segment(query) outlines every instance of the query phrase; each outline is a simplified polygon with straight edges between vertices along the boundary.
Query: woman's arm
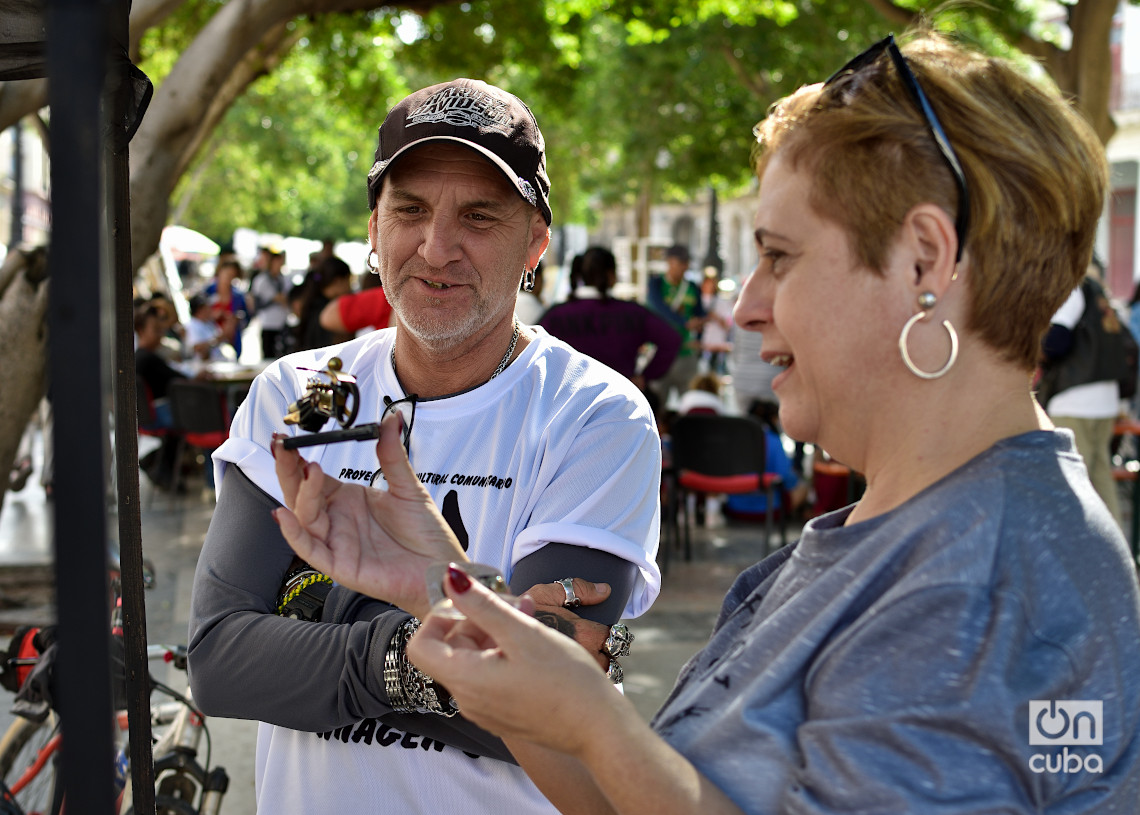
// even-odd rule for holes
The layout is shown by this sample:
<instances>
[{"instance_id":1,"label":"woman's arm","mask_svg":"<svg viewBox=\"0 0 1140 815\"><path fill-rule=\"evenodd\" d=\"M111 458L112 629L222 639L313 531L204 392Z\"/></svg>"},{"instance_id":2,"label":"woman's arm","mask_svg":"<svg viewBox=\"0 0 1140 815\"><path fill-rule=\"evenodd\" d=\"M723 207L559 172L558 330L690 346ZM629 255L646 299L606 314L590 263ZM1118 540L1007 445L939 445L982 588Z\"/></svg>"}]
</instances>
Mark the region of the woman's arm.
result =
<instances>
[{"instance_id":1,"label":"woman's arm","mask_svg":"<svg viewBox=\"0 0 1140 815\"><path fill-rule=\"evenodd\" d=\"M686 813L739 814L740 809L647 726L629 700L614 690L589 655L471 581L461 592L462 577L446 586L449 595L469 620L460 627L432 615L407 647L412 661L447 685L468 718L504 738L535 783L566 814L609 812L625 815ZM584 724L582 711L590 712Z\"/></svg>"}]
</instances>

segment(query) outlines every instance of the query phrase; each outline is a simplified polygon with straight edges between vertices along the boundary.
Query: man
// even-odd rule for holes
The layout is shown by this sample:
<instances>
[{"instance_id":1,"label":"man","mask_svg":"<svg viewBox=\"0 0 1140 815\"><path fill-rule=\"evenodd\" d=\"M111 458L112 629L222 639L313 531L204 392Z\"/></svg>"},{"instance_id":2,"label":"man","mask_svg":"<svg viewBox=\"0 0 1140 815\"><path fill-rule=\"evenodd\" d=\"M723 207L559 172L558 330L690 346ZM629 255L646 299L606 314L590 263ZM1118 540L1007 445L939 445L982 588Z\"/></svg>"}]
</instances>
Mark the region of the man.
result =
<instances>
[{"instance_id":1,"label":"man","mask_svg":"<svg viewBox=\"0 0 1140 815\"><path fill-rule=\"evenodd\" d=\"M1038 395L1053 423L1073 431L1077 450L1084 459L1092 484L1119 524L1121 517L1112 468L1110 447L1116 418L1122 412L1118 379L1125 366L1122 324L1100 283L1103 270L1095 255L1085 278L1054 315L1043 342L1043 373Z\"/></svg>"},{"instance_id":2,"label":"man","mask_svg":"<svg viewBox=\"0 0 1140 815\"><path fill-rule=\"evenodd\" d=\"M671 390L676 389L679 394L685 392L697 373L700 349L699 340L706 316L699 287L684 277L690 262L690 253L686 246L678 244L670 247L666 253L667 268L664 275L654 276L648 280L647 305L667 320L683 337L681 348L668 373L652 385L657 391L663 412Z\"/></svg>"},{"instance_id":3,"label":"man","mask_svg":"<svg viewBox=\"0 0 1140 815\"><path fill-rule=\"evenodd\" d=\"M261 328L262 355L264 359L276 359L285 352L284 342L287 320L290 312L287 294L292 284L283 274L285 256L283 252L275 252L269 251L267 267L252 280L251 291Z\"/></svg>"},{"instance_id":4,"label":"man","mask_svg":"<svg viewBox=\"0 0 1140 815\"><path fill-rule=\"evenodd\" d=\"M416 621L430 606L425 585L412 586L403 610L322 582L293 558L270 513L283 502L270 450L274 433L306 434L281 420L309 383L334 358L355 380L361 422L378 422L389 404L402 413L405 444L420 480L471 558L503 571L514 593L565 578L576 578L537 594L541 618L590 648L600 665L612 662L599 651L618 616L637 616L652 602L660 585L656 565L660 448L649 406L629 381L535 328L520 326L514 318L516 292L547 248L551 218L543 141L530 110L514 96L479 81L463 79L417 91L395 106L380 128L376 160L368 179L372 260L395 315L395 325L332 348L297 353L273 364L255 381L215 459L221 492L199 563L192 600L190 674L195 700L208 714L260 719L257 782L259 812L276 814L324 812L524 813L553 811L499 741L452 713L444 690L415 675L402 650ZM363 497L388 487L371 442L304 446L337 490ZM317 622L274 616L280 596L284 610ZM571 614L575 593L585 604Z\"/></svg>"}]
</instances>

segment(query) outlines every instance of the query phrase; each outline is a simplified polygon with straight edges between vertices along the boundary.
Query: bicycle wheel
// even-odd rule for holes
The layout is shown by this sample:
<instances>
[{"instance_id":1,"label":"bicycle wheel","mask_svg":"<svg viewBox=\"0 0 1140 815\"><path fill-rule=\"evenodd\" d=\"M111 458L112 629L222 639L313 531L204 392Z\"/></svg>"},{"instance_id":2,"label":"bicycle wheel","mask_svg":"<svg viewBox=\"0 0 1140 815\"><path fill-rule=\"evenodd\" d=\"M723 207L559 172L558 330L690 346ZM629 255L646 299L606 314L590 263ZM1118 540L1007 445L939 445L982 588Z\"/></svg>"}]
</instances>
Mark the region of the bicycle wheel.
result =
<instances>
[{"instance_id":1,"label":"bicycle wheel","mask_svg":"<svg viewBox=\"0 0 1140 815\"><path fill-rule=\"evenodd\" d=\"M156 815L198 815L198 811L187 801L169 796L157 795L155 799ZM126 811L125 815L135 815L133 806Z\"/></svg>"},{"instance_id":2,"label":"bicycle wheel","mask_svg":"<svg viewBox=\"0 0 1140 815\"><path fill-rule=\"evenodd\" d=\"M56 733L56 718L54 713L39 724L18 716L0 741L0 775L6 787L11 788L36 761L40 751ZM33 778L14 797L26 815L54 813L53 800L57 783L57 768L52 756L43 765Z\"/></svg>"}]
</instances>

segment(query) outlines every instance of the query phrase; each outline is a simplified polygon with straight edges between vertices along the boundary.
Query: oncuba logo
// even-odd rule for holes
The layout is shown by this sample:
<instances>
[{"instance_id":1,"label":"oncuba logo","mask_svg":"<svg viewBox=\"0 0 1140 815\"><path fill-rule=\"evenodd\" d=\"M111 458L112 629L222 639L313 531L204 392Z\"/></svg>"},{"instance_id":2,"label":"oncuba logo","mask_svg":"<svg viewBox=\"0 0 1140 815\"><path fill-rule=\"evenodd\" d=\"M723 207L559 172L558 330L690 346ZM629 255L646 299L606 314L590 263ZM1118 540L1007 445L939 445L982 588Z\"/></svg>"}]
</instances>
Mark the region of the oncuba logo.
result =
<instances>
[{"instance_id":1,"label":"oncuba logo","mask_svg":"<svg viewBox=\"0 0 1140 815\"><path fill-rule=\"evenodd\" d=\"M1103 773L1103 761L1097 753L1069 752L1069 746L1098 746L1103 744L1103 702L1084 700L1030 700L1029 705L1029 745L1034 746L1061 746L1061 753L1036 753L1029 759L1029 768L1036 773L1074 773L1083 771L1095 773Z\"/></svg>"}]
</instances>

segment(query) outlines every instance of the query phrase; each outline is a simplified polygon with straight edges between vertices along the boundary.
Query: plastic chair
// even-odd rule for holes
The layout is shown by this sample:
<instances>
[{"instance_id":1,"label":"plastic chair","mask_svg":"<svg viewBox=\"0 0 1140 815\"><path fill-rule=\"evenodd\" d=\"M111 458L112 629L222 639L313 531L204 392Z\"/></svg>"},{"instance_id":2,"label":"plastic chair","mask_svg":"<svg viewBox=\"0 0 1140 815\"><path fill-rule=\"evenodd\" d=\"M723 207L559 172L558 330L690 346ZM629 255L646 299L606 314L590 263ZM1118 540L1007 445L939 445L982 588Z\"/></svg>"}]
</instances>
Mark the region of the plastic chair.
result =
<instances>
[{"instance_id":1,"label":"plastic chair","mask_svg":"<svg viewBox=\"0 0 1140 815\"><path fill-rule=\"evenodd\" d=\"M787 544L786 515L788 500L783 480L778 474L766 472L766 439L763 424L750 417L687 414L676 419L670 429L672 465L665 475L669 482L669 506L666 514L670 535L663 548L663 569L667 567L670 551L678 539L678 514L683 516L685 560L691 560L690 520L686 500L688 493L715 493L733 494L765 491L768 509L765 524L765 555L772 536L774 515L779 511L781 546ZM775 510L777 493L780 497L779 510Z\"/></svg>"},{"instance_id":2,"label":"plastic chair","mask_svg":"<svg viewBox=\"0 0 1140 815\"><path fill-rule=\"evenodd\" d=\"M178 450L174 460L179 463L175 468L172 490L176 495L181 477L181 462L187 446L199 449L207 454L207 466L209 466L209 453L221 445L228 437L230 418L224 392L211 384L187 380L171 382L169 393L173 422L172 430L178 435Z\"/></svg>"}]
</instances>

